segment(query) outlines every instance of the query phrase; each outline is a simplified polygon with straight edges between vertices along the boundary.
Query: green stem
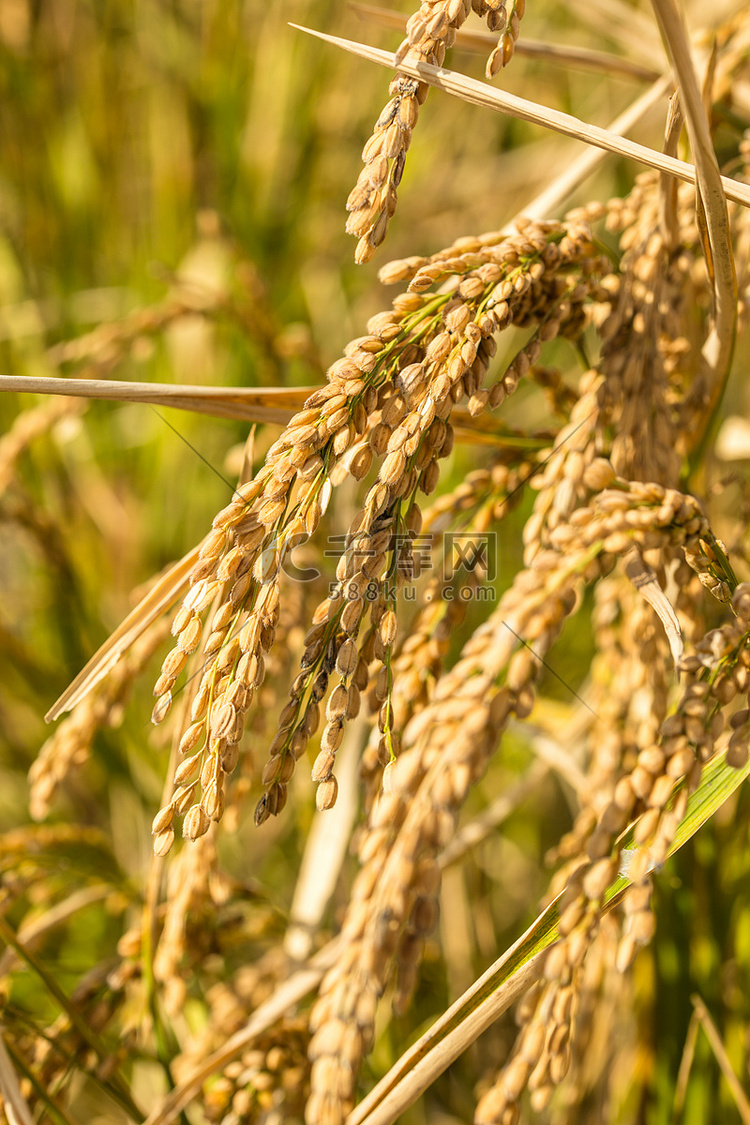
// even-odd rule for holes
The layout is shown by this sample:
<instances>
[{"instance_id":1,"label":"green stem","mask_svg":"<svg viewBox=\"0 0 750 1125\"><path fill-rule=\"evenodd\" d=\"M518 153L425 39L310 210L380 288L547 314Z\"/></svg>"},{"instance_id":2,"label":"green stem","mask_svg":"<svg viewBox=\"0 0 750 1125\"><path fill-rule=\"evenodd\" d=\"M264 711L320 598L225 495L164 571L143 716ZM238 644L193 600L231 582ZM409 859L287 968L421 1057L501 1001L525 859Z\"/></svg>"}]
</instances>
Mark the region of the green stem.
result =
<instances>
[{"instance_id":1,"label":"green stem","mask_svg":"<svg viewBox=\"0 0 750 1125\"><path fill-rule=\"evenodd\" d=\"M109 1061L114 1053L88 1024L36 955L22 944L4 919L0 916L0 938L36 973L82 1039L102 1062ZM115 1073L111 1081L104 1084L111 1097L123 1107L132 1119L142 1122L145 1118L131 1097L121 1076Z\"/></svg>"}]
</instances>

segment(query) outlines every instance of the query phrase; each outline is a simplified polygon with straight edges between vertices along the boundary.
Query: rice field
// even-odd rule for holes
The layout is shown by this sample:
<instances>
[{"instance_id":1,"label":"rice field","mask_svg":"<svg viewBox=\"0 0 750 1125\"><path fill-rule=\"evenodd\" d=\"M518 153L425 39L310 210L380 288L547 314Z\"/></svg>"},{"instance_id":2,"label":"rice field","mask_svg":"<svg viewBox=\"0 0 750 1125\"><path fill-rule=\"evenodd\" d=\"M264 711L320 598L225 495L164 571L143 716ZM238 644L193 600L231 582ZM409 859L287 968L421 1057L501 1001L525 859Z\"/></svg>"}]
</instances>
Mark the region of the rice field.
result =
<instances>
[{"instance_id":1,"label":"rice field","mask_svg":"<svg viewBox=\"0 0 750 1125\"><path fill-rule=\"evenodd\" d=\"M750 19L744 5L600 0L581 10L509 0L423 0L419 7L245 0L5 0L0 7L0 888L0 1097L7 1122L314 1125L575 1125L749 1121L749 1022L750 438L745 380L750 259Z\"/></svg>"}]
</instances>

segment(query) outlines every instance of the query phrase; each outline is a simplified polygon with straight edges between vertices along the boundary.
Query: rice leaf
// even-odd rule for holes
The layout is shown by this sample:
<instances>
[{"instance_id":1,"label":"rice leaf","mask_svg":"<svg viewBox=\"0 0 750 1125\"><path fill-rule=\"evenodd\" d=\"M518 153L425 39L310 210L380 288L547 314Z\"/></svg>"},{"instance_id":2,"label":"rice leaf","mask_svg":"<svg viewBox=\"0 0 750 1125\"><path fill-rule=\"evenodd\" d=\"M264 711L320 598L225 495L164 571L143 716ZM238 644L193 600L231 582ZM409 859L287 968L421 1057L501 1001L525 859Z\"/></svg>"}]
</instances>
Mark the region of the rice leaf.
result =
<instances>
[{"instance_id":1,"label":"rice leaf","mask_svg":"<svg viewBox=\"0 0 750 1125\"><path fill-rule=\"evenodd\" d=\"M559 896L538 917L513 946L478 979L397 1062L347 1119L347 1125L391 1125L479 1035L497 1019L539 976L543 967L545 951L557 940L559 916L557 906ZM750 774L750 760L740 770L727 765L722 752L705 766L700 784L689 800L686 814L679 827L669 855L673 854L695 834ZM631 881L622 873L608 891L605 909L613 909ZM621 843L625 849L633 842L635 825L631 827Z\"/></svg>"},{"instance_id":2,"label":"rice leaf","mask_svg":"<svg viewBox=\"0 0 750 1125\"><path fill-rule=\"evenodd\" d=\"M406 59L396 64L395 56L379 49L326 34L295 24L289 24L295 28L383 66L407 74L464 100L558 132L672 175L688 183L696 183L696 170L693 165L676 159L547 106L521 98L450 70L425 63L413 64ZM750 206L750 186L722 176L721 183L726 197L745 206Z\"/></svg>"}]
</instances>

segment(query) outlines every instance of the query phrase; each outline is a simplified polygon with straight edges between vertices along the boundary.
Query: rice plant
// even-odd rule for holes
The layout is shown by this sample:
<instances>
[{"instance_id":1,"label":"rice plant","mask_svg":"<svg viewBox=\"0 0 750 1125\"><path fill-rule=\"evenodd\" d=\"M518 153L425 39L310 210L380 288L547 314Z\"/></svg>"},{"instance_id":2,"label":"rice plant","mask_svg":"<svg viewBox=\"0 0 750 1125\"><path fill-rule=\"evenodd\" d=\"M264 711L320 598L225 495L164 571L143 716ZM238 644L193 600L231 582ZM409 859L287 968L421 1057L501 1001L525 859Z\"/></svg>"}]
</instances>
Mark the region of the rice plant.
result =
<instances>
[{"instance_id":1,"label":"rice plant","mask_svg":"<svg viewBox=\"0 0 750 1125\"><path fill-rule=\"evenodd\" d=\"M750 1118L747 1090L750 669L749 436L744 378L750 264L750 18L744 6L600 1L579 12L509 0L423 0L415 12L322 4L14 2L0 8L4 90L0 149L2 340L0 704L3 736L0 1094L8 1121L265 1122L328 1125L700 1122Z\"/></svg>"}]
</instances>

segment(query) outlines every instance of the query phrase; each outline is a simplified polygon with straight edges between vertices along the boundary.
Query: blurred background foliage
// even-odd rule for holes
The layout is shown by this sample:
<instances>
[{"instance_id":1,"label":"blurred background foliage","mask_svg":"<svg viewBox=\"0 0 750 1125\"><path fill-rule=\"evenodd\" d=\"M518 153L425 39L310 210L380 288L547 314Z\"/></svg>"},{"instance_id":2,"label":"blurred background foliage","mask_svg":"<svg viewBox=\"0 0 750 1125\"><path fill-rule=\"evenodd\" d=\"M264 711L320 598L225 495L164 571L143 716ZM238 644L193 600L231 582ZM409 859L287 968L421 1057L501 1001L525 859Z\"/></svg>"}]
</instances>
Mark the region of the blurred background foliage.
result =
<instances>
[{"instance_id":1,"label":"blurred background foliage","mask_svg":"<svg viewBox=\"0 0 750 1125\"><path fill-rule=\"evenodd\" d=\"M387 250L369 267L355 268L342 206L358 172L360 150L385 99L386 73L291 30L290 21L395 48L401 36L368 24L336 0L3 0L0 4L0 372L229 385L311 385L389 299L374 275L388 257L432 252L460 235L495 229L507 221L570 160L576 145L432 93L413 143ZM70 776L43 826L29 820L27 772L47 736L43 713L128 610L142 582L197 543L229 496L248 426L139 405L61 403L53 419L43 398L5 394L0 395L0 434L14 435L22 412L37 412L40 433L16 455L0 444L0 889L6 927L15 932L87 888L102 891L36 944L37 955L68 997L85 984L96 993L119 960L118 938L137 921L148 888L152 818L158 806L170 748L148 722L159 651L79 771ZM636 1068L654 1075L635 1120L667 1121L694 988L726 1011L724 1034L739 1070L747 1056L750 939L746 895L750 853L734 831L727 851L724 823L682 853L660 892L658 941L639 963L638 988L663 997L659 1027L647 1026ZM443 933L445 962L429 949L412 1029L459 993L532 917L545 888L544 855L570 823L570 803L559 783L547 778L507 825L446 878L451 923ZM234 836L223 826L222 855L233 886L220 914L195 917L190 1001L171 1031L208 1021L203 991L258 955L282 933L314 804L302 772L285 816L256 832L243 823ZM592 75L518 56L500 79L505 87L605 125L638 93L631 80ZM530 3L523 34L640 55L637 13ZM168 1084L163 1063L178 1052L172 1039L143 1032L143 999L128 998L115 1038L139 1044L127 1057L132 1088L142 1107ZM27 1028L51 1025L61 1011L44 978L29 965L6 981L3 1024L20 1051ZM470 1074L460 1061L408 1121L467 1121L473 1103ZM715 1111L718 1070L704 1043L684 1121L705 1123ZM475 802L486 801L526 770L531 751L519 736L478 789ZM122 1113L94 1082L73 1089L73 1120L119 1120ZM602 199L627 189L634 170L611 158L579 196ZM584 628L574 624L563 674L575 686L582 682L592 649ZM493 1028L477 1047L486 1065L502 1056L513 1036L510 1020ZM441 488L447 489L475 466L474 451L458 448ZM383 1037L371 1061L379 1073L404 1047ZM500 585L518 568L519 548L502 544ZM74 1052L55 1084L97 1068ZM452 64L480 77L484 58L456 52ZM656 117L635 132L658 148L661 125ZM750 808L744 795L732 808L733 823L747 825ZM279 432L268 426L256 435L256 458ZM531 498L507 526L520 532ZM114 1011L122 996L111 982L105 991ZM698 924L709 912L720 917L705 934ZM721 1114L736 1112L721 1086ZM715 947L718 931L732 948ZM520 391L513 409L527 410Z\"/></svg>"}]
</instances>

